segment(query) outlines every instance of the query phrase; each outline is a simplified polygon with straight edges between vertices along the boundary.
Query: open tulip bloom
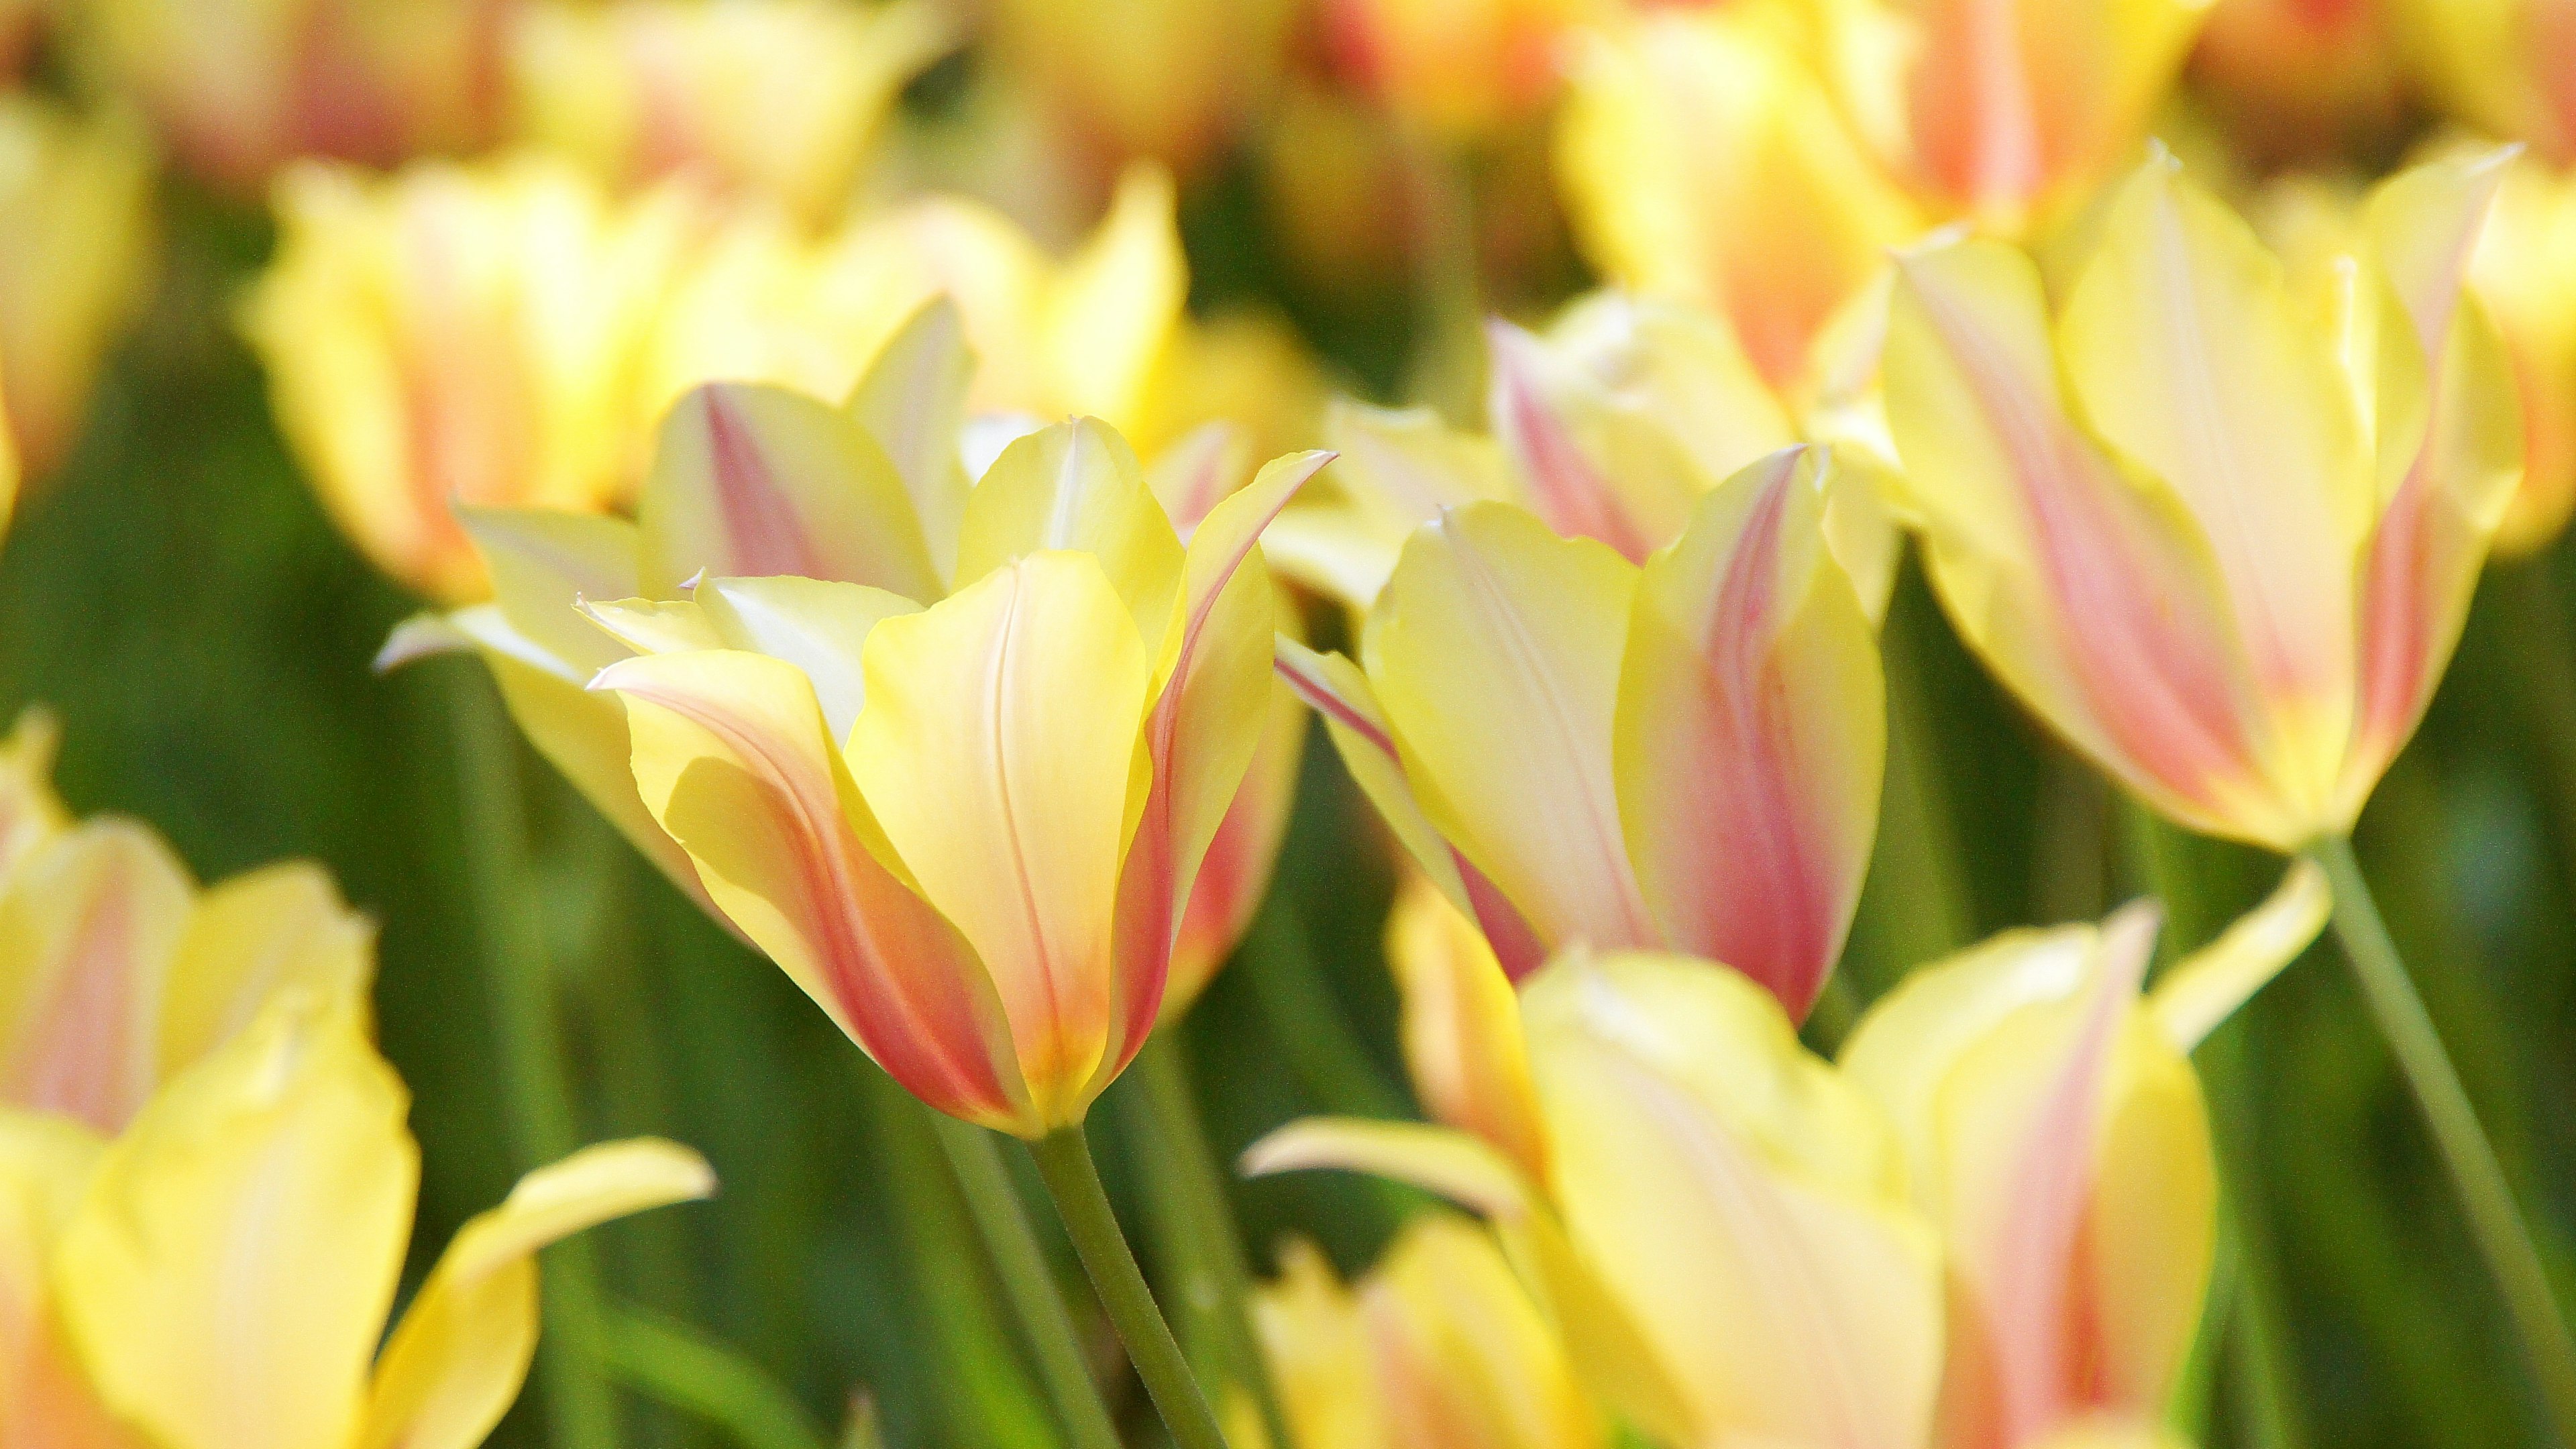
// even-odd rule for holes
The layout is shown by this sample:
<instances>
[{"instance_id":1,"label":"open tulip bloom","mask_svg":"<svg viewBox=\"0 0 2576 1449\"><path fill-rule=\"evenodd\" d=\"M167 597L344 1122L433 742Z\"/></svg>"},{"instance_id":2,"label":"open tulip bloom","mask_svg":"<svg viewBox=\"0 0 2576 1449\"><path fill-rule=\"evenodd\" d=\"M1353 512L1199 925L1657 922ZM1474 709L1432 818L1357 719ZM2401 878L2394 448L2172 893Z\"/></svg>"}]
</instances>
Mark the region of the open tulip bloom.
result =
<instances>
[{"instance_id":1,"label":"open tulip bloom","mask_svg":"<svg viewBox=\"0 0 2576 1449\"><path fill-rule=\"evenodd\" d=\"M2053 292L2027 254L1993 241L1948 240L1902 260L1883 363L1889 422L1920 519L1929 576L1961 635L2026 706L2155 810L2192 829L2320 859L2332 877L2339 935L2465 1199L2476 1240L2499 1279L2561 1427L2576 1426L2576 1353L2491 1148L2373 905L2346 838L2373 788L2420 720L2457 640L2479 570L2522 469L2513 380L2496 330L2462 284L2507 154L2447 159L2398 173L2368 197L2347 243L2280 258L2159 150L2107 199L2092 251Z\"/></svg>"}]
</instances>

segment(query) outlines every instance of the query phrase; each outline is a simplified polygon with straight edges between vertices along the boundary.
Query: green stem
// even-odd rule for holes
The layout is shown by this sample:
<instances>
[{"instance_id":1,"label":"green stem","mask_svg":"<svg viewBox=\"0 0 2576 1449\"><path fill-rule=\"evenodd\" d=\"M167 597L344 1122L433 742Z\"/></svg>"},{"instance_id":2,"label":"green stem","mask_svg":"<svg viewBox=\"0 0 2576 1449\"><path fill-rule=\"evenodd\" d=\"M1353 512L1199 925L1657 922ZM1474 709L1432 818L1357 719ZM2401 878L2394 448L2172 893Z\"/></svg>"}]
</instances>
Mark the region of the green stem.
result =
<instances>
[{"instance_id":1,"label":"green stem","mask_svg":"<svg viewBox=\"0 0 2576 1449\"><path fill-rule=\"evenodd\" d=\"M2576 1343L2558 1309L2545 1269L2490 1141L2381 917L2348 838L2321 839L2308 853L2327 871L2332 886L2334 927L2373 1015L2417 1101L2463 1205L2471 1234L2507 1305L2560 1443L2576 1445Z\"/></svg>"},{"instance_id":2,"label":"green stem","mask_svg":"<svg viewBox=\"0 0 2576 1449\"><path fill-rule=\"evenodd\" d=\"M1178 1449L1226 1449L1226 1442L1127 1244L1103 1188L1081 1127L1073 1124L1028 1145L1029 1150L1101 1300Z\"/></svg>"},{"instance_id":3,"label":"green stem","mask_svg":"<svg viewBox=\"0 0 2576 1449\"><path fill-rule=\"evenodd\" d=\"M762 1368L692 1325L634 1306L608 1308L598 1348L601 1361L610 1374L649 1398L708 1420L745 1449L825 1449L825 1440L799 1403Z\"/></svg>"},{"instance_id":4,"label":"green stem","mask_svg":"<svg viewBox=\"0 0 2576 1449\"><path fill-rule=\"evenodd\" d=\"M1010 1183L993 1136L985 1130L934 1111L927 1112L1024 1337L1037 1362L1041 1380L1074 1449L1119 1449L1118 1434L1083 1355L1073 1322L1019 1198Z\"/></svg>"},{"instance_id":5,"label":"green stem","mask_svg":"<svg viewBox=\"0 0 2576 1449\"><path fill-rule=\"evenodd\" d=\"M2544 813L2555 825L2560 863L2571 891L2576 891L2576 664L2576 639L2571 639L2567 606L2547 555L2490 570L2503 627L2499 631L2509 643L2516 685L2512 696L2529 714L2532 742L2539 757L2544 795L2552 806Z\"/></svg>"},{"instance_id":6,"label":"green stem","mask_svg":"<svg viewBox=\"0 0 2576 1449\"><path fill-rule=\"evenodd\" d=\"M1182 1338L1203 1364L1214 1367L1223 1387L1248 1392L1273 1446L1291 1443L1250 1315L1251 1274L1214 1155L1210 1152L1177 1031L1167 1028L1152 1035L1129 1069L1133 1083L1118 1099L1129 1142L1140 1150L1144 1196L1166 1278L1166 1295L1177 1299Z\"/></svg>"},{"instance_id":7,"label":"green stem","mask_svg":"<svg viewBox=\"0 0 2576 1449\"><path fill-rule=\"evenodd\" d=\"M522 764L514 732L489 681L479 669L452 671L448 699L459 780L466 879L475 931L479 932L514 1156L523 1171L567 1156L580 1145L571 1081L561 1053L561 1027L540 904L532 890ZM554 1331L540 1340L537 1378L552 1443L563 1449L614 1449L621 1439L613 1388L585 1352L600 1342L603 1310L597 1252L586 1236L576 1236L548 1250L542 1285L543 1314Z\"/></svg>"}]
</instances>

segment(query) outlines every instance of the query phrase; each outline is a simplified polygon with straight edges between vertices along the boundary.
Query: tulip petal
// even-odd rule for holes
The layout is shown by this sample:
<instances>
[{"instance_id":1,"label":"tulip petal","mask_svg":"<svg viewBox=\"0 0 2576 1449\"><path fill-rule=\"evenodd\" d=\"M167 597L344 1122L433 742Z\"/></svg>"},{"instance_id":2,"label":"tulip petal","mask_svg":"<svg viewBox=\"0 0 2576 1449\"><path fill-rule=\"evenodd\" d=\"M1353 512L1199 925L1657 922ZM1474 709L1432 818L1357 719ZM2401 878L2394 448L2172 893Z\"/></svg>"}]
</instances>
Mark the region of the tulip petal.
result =
<instances>
[{"instance_id":1,"label":"tulip petal","mask_svg":"<svg viewBox=\"0 0 2576 1449\"><path fill-rule=\"evenodd\" d=\"M813 684L831 739L845 742L865 700L861 656L866 635L883 619L918 611L920 605L895 593L862 585L791 577L762 579L710 579L701 584L694 597L723 647L753 651L797 665Z\"/></svg>"},{"instance_id":2,"label":"tulip petal","mask_svg":"<svg viewBox=\"0 0 2576 1449\"><path fill-rule=\"evenodd\" d=\"M902 478L875 439L847 415L806 396L769 386L717 383L696 388L673 405L659 432L655 459L639 500L644 594L667 596L698 573L728 576L790 575L867 584L919 599L936 595L940 582Z\"/></svg>"},{"instance_id":3,"label":"tulip petal","mask_svg":"<svg viewBox=\"0 0 2576 1449\"><path fill-rule=\"evenodd\" d=\"M116 1422L98 1400L59 1325L46 1270L53 1246L84 1192L103 1144L91 1131L56 1115L0 1109L0 1444L15 1449L141 1449L134 1435Z\"/></svg>"},{"instance_id":4,"label":"tulip petal","mask_svg":"<svg viewBox=\"0 0 2576 1449\"><path fill-rule=\"evenodd\" d=\"M358 1424L366 1371L394 1294L411 1223L419 1155L403 1124L408 1094L366 1039L354 1005L297 992L275 1001L252 1026L171 1084L103 1156L82 1205L60 1241L55 1267L65 1323L103 1399L166 1449L346 1449Z\"/></svg>"},{"instance_id":5,"label":"tulip petal","mask_svg":"<svg viewBox=\"0 0 2576 1449\"><path fill-rule=\"evenodd\" d=\"M2085 416L2105 443L2171 486L2209 543L2275 730L2273 776L2313 813L2343 754L2353 673L2350 585L2354 557L2368 529L2376 486L2359 419L2315 327L2293 310L2280 263L2226 206L2178 176L2179 164L2160 154L2141 167L2112 201L2099 248L2076 281L2058 328L2066 369Z\"/></svg>"},{"instance_id":6,"label":"tulip petal","mask_svg":"<svg viewBox=\"0 0 2576 1449\"><path fill-rule=\"evenodd\" d=\"M636 654L686 653L726 647L725 642L692 600L658 600L631 598L604 602L585 600L578 607L582 615Z\"/></svg>"},{"instance_id":7,"label":"tulip petal","mask_svg":"<svg viewBox=\"0 0 2576 1449\"><path fill-rule=\"evenodd\" d=\"M1601 947L1650 946L1660 939L1628 861L1611 762L1619 661L1638 572L1598 542L1559 539L1533 516L1505 505L1479 504L1452 511L1415 534L1370 619L1363 641L1364 666L1392 727L1410 784L1428 819L1516 905L1550 943L1585 941Z\"/></svg>"},{"instance_id":8,"label":"tulip petal","mask_svg":"<svg viewBox=\"0 0 2576 1449\"><path fill-rule=\"evenodd\" d=\"M171 957L186 928L195 888L184 868L158 836L134 822L100 818L75 827L18 867L0 898L0 987L0 1103L68 1114L103 1132L116 1132L142 1107L159 1083L158 1025Z\"/></svg>"},{"instance_id":9,"label":"tulip petal","mask_svg":"<svg viewBox=\"0 0 2576 1449\"><path fill-rule=\"evenodd\" d=\"M2066 416L2035 269L2025 255L1996 244L1970 240L1904 258L1885 351L1889 420L1923 526L1931 578L1968 641L2019 697L2061 734L2165 813L2201 829L2296 845L2309 824L2270 813L2248 782L2258 779L2250 679L2208 548L2170 493L2122 478Z\"/></svg>"},{"instance_id":10,"label":"tulip petal","mask_svg":"<svg viewBox=\"0 0 2576 1449\"><path fill-rule=\"evenodd\" d=\"M1320 1250L1304 1238L1292 1238L1280 1247L1280 1278L1262 1287L1251 1305L1254 1327L1296 1445L1332 1445L1339 1449L1393 1449L1374 1362L1374 1347L1359 1328L1357 1304Z\"/></svg>"},{"instance_id":11,"label":"tulip petal","mask_svg":"<svg viewBox=\"0 0 2576 1449\"><path fill-rule=\"evenodd\" d=\"M1621 491L1639 485L1640 478L1623 474L1617 487L1581 443L1553 396L1578 386L1530 334L1497 319L1487 325L1491 376L1487 402L1493 429L1527 487L1531 508L1559 534L1601 541L1633 563L1642 563L1664 533L1634 511ZM1687 492L1682 499L1660 498L1661 512L1675 518L1687 510Z\"/></svg>"},{"instance_id":12,"label":"tulip petal","mask_svg":"<svg viewBox=\"0 0 2576 1449\"><path fill-rule=\"evenodd\" d=\"M1243 1152L1237 1167L1245 1177L1261 1177L1283 1172L1331 1168L1372 1174L1416 1186L1490 1217L1506 1220L1527 1214L1536 1207L1532 1186L1515 1164L1484 1140L1453 1128L1415 1123L1352 1118L1316 1117L1297 1120L1262 1137Z\"/></svg>"},{"instance_id":13,"label":"tulip petal","mask_svg":"<svg viewBox=\"0 0 2576 1449\"><path fill-rule=\"evenodd\" d=\"M688 854L717 909L775 962L875 1060L913 1093L944 1112L987 1125L1008 1126L1026 1119L1007 1034L990 984L955 931L886 867L865 837L874 829L804 675L790 664L748 653L719 651L632 659L603 672L597 685L624 698L634 740L633 769L642 802Z\"/></svg>"},{"instance_id":14,"label":"tulip petal","mask_svg":"<svg viewBox=\"0 0 2576 1449\"><path fill-rule=\"evenodd\" d=\"M1925 1442L1940 1374L1942 1327L1938 1248L1929 1227L1903 1200L1896 1146L1870 1102L1823 1063L1806 1056L1772 996L1742 976L1686 957L1614 955L1561 959L1523 989L1532 1061L1557 1163L1557 1196L1571 1240L1643 1333L1693 1416L1692 1443L1727 1443L1731 1436L1852 1449Z\"/></svg>"},{"instance_id":15,"label":"tulip petal","mask_svg":"<svg viewBox=\"0 0 2576 1449\"><path fill-rule=\"evenodd\" d=\"M1437 1121L1484 1139L1516 1164L1530 1182L1544 1186L1549 1180L1546 1137L1540 1124L1521 1029L1519 1005L1511 983L1479 932L1437 889L1416 874L1401 889L1387 926L1386 956L1395 976L1402 1006L1401 1040L1411 1080L1426 1112Z\"/></svg>"},{"instance_id":16,"label":"tulip petal","mask_svg":"<svg viewBox=\"0 0 2576 1449\"><path fill-rule=\"evenodd\" d=\"M1115 430L1093 418L1077 418L1017 439L1005 448L967 500L956 579L961 589L1023 555L1044 549L1094 554L1133 617L1137 634L1158 644L1163 639L1185 568L1185 550L1146 483L1135 453Z\"/></svg>"},{"instance_id":17,"label":"tulip petal","mask_svg":"<svg viewBox=\"0 0 2576 1449\"><path fill-rule=\"evenodd\" d=\"M1146 980L1125 980L1115 956L1113 930L1122 860L1137 826L1152 764L1142 745L1154 663L1109 575L1092 555L1043 551L1023 555L923 613L885 620L869 636L864 650L867 702L849 741L850 770L897 857L984 963L1007 1019L1041 1130L1079 1121L1090 1100L1133 1052L1125 1033L1139 1017L1150 1026L1164 985L1158 961Z\"/></svg>"},{"instance_id":18,"label":"tulip petal","mask_svg":"<svg viewBox=\"0 0 2576 1449\"><path fill-rule=\"evenodd\" d=\"M1192 1004L1241 941L1263 901L1290 823L1308 732L1309 711L1284 683L1272 680L1260 737L1235 795L1206 850L1175 933L1160 1020L1173 1021Z\"/></svg>"},{"instance_id":19,"label":"tulip petal","mask_svg":"<svg viewBox=\"0 0 2576 1449\"><path fill-rule=\"evenodd\" d=\"M1296 694L1322 717L1345 765L1414 862L1459 910L1477 920L1510 978L1516 981L1543 964L1547 952L1519 910L1435 829L1410 790L1395 740L1364 674L1342 654L1319 654L1284 634L1276 639L1274 669Z\"/></svg>"},{"instance_id":20,"label":"tulip petal","mask_svg":"<svg viewBox=\"0 0 2576 1449\"><path fill-rule=\"evenodd\" d=\"M539 1333L537 1250L589 1227L653 1207L710 1196L716 1181L704 1161L693 1151L653 1138L593 1146L522 1178L502 1205L477 1216L461 1228L409 1306L378 1361L355 1449L476 1449L519 1393Z\"/></svg>"},{"instance_id":21,"label":"tulip petal","mask_svg":"<svg viewBox=\"0 0 2576 1449\"><path fill-rule=\"evenodd\" d=\"M303 989L326 999L354 1001L364 1015L375 969L375 923L346 904L328 872L312 862L281 863L227 879L202 893L175 949L160 1009L158 1056L160 1078L171 1079L250 1025L265 1003L284 990Z\"/></svg>"},{"instance_id":22,"label":"tulip petal","mask_svg":"<svg viewBox=\"0 0 2576 1449\"><path fill-rule=\"evenodd\" d=\"M846 413L875 439L902 478L934 566L942 580L954 576L957 537L970 487L959 446L975 362L966 342L963 317L954 300L943 294L924 303L881 349L845 404Z\"/></svg>"},{"instance_id":23,"label":"tulip petal","mask_svg":"<svg viewBox=\"0 0 2576 1449\"><path fill-rule=\"evenodd\" d=\"M2163 974L2148 997L2148 1010L2175 1049L2187 1053L2316 939L2331 914L2331 893L2322 868L2304 857L2294 862L2270 896L2210 943L2176 963Z\"/></svg>"},{"instance_id":24,"label":"tulip petal","mask_svg":"<svg viewBox=\"0 0 2576 1449\"><path fill-rule=\"evenodd\" d=\"M1249 468L1250 439L1243 427L1228 420L1214 420L1201 425L1161 449L1146 470L1146 483L1185 544L1216 504L1235 492Z\"/></svg>"},{"instance_id":25,"label":"tulip petal","mask_svg":"<svg viewBox=\"0 0 2576 1449\"><path fill-rule=\"evenodd\" d=\"M643 592L636 565L641 535L634 524L622 518L534 509L458 507L457 517L482 554L506 628L535 656L557 661L568 679L580 680L625 654L573 611L580 599L623 599ZM467 628L463 619L452 615L450 620L479 638L491 631Z\"/></svg>"},{"instance_id":26,"label":"tulip petal","mask_svg":"<svg viewBox=\"0 0 2576 1449\"><path fill-rule=\"evenodd\" d=\"M50 711L37 707L23 710L6 740L0 740L0 879L37 849L69 826L71 817L52 787L52 772L60 736L60 725Z\"/></svg>"},{"instance_id":27,"label":"tulip petal","mask_svg":"<svg viewBox=\"0 0 2576 1449\"><path fill-rule=\"evenodd\" d=\"M1136 163L1122 175L1108 213L1081 249L1064 263L1048 291L1042 334L1047 356L1061 388L1066 411L1095 414L1129 426L1138 419L1153 368L1182 318L1189 277L1175 215L1175 192L1171 177L1158 166ZM960 569L961 584L977 576Z\"/></svg>"},{"instance_id":28,"label":"tulip petal","mask_svg":"<svg viewBox=\"0 0 2576 1449\"><path fill-rule=\"evenodd\" d=\"M1372 1359L1397 1444L1437 1449L1591 1449L1605 1442L1601 1422L1568 1371L1563 1349L1535 1308L1488 1231L1448 1214L1427 1214L1410 1221L1358 1290L1360 1329L1376 1347Z\"/></svg>"},{"instance_id":29,"label":"tulip petal","mask_svg":"<svg viewBox=\"0 0 2576 1449\"><path fill-rule=\"evenodd\" d=\"M1812 454L1786 450L1735 475L1700 505L1687 532L1645 567L1623 663L1615 755L1621 816L1639 883L1667 939L1680 949L1725 962L1771 989L1794 1020L1803 1019L1840 951L1865 874L1876 827L1885 746L1884 695L1873 630L1850 583L1824 546Z\"/></svg>"}]
</instances>

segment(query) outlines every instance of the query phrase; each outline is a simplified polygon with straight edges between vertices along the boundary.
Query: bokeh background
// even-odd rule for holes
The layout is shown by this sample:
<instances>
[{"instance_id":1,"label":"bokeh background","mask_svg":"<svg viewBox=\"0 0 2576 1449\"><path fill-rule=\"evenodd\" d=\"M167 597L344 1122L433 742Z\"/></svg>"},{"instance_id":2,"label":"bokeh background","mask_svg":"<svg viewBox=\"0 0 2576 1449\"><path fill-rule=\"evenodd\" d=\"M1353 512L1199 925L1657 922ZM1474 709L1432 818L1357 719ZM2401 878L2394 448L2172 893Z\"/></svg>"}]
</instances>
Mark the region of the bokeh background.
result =
<instances>
[{"instance_id":1,"label":"bokeh background","mask_svg":"<svg viewBox=\"0 0 2576 1449\"><path fill-rule=\"evenodd\" d=\"M44 703L65 723L59 785L77 811L126 811L156 825L206 880L289 855L318 858L382 925L381 1041L410 1086L426 1164L414 1267L543 1153L513 1134L514 1032L555 1033L572 1072L579 1139L658 1132L702 1148L725 1182L719 1199L594 1234L610 1291L742 1351L786 1384L818 1424L838 1424L854 1393L873 1399L887 1445L1040 1449L1054 1437L923 1118L776 972L704 920L530 754L519 801L461 784L460 733L499 727L481 664L441 658L380 678L369 663L393 626L422 605L376 573L329 524L282 442L234 312L275 242L261 195L170 166L154 182L157 244L145 300L115 340L87 416L58 466L32 480L0 559L0 714ZM2523 1442L2530 1422L2518 1360L2393 1066L2327 946L2292 968L2213 1043L2206 1064L2241 1231L2265 1239L2299 1384L2289 1405L2220 1392L2210 1443L2250 1443L2254 1417L2287 1412L2307 1445L2475 1447ZM2565 544L2491 568L2434 711L2362 820L2358 847L2565 1286L2576 1278L2576 562ZM1878 853L1843 971L1867 997L1915 963L2008 925L2087 918L2144 889L2153 853L2203 887L2172 933L2187 945L2272 885L2277 862L2147 825L1997 692L1961 649L1909 563L1886 626L1894 754ZM1483 304L1529 319L1591 283L1557 210L1539 118L1497 131L1466 161L1473 233L1438 247L1384 209L1298 210L1294 171L1331 154L1340 113L1313 113L1301 82L1186 158L1181 218L1195 312L1256 305L1292 321L1337 390L1388 403L1455 388L1456 352L1420 303L1425 250L1472 259ZM1392 881L1362 803L1317 735L1276 885L1243 948L1184 1026L1204 1120L1222 1155L1296 1115L1327 1110L1411 1114L1377 936ZM1050 236L1089 224L1083 167L1013 171L959 140L991 89L1022 83L1009 23L966 16L960 45L905 88L887 147L934 181L976 187ZM1233 1188L1257 1260L1283 1232L1310 1234L1348 1271L1364 1267L1413 1200L1383 1184L1314 1173ZM2370 167L2400 153L2425 122L2403 95L2362 129L2308 137L2275 119L2241 130L2299 159ZM724 1442L695 1417L634 1399L630 1442L674 1446ZM2229 118L2245 80L2208 55L2194 69L2191 125ZM493 961L534 945L555 989L535 1004L495 988ZM1308 14L1276 6L1291 70L1333 75ZM1063 6L1075 28L1155 25L1156 5ZM28 84L57 95L81 90L63 56L40 40ZM1132 1169L1118 1130L1123 1081L1097 1114L1112 1179ZM492 842L490 809L525 808L533 846L522 856ZM512 921L477 913L477 891L499 879L531 907ZM1260 43L1249 6L1227 11L1211 54ZM540 1443L537 1385L494 1443ZM1156 1434L1131 1383L1120 1388L1139 1436Z\"/></svg>"}]
</instances>

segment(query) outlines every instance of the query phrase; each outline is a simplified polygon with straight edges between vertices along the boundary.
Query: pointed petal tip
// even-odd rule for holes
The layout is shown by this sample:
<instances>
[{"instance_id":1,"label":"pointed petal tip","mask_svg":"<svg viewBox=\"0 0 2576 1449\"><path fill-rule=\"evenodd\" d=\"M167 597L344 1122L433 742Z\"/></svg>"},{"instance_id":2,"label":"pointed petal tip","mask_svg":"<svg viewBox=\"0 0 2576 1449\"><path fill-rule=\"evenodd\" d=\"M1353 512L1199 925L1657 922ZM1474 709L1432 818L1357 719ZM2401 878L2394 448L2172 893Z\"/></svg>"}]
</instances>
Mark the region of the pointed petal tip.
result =
<instances>
[{"instance_id":1,"label":"pointed petal tip","mask_svg":"<svg viewBox=\"0 0 2576 1449\"><path fill-rule=\"evenodd\" d=\"M439 614L423 613L405 620L396 626L371 661L371 672L382 676L424 657L470 651L475 647L472 639Z\"/></svg>"}]
</instances>

